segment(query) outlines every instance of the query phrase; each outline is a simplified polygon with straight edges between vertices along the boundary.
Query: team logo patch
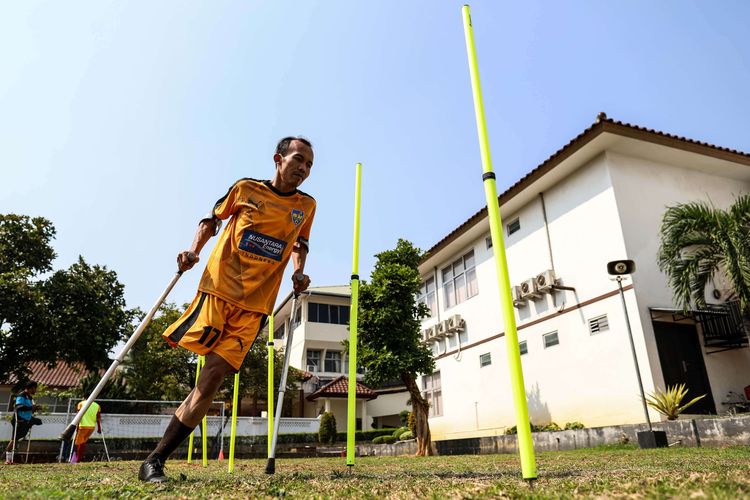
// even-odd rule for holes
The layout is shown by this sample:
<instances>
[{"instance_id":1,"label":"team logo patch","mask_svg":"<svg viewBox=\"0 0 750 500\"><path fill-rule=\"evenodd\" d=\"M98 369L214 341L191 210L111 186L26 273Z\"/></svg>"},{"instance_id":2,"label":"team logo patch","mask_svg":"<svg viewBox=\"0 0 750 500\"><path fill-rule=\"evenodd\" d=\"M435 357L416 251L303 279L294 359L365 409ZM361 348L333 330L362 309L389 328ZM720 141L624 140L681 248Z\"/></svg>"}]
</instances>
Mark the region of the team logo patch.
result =
<instances>
[{"instance_id":1,"label":"team logo patch","mask_svg":"<svg viewBox=\"0 0 750 500\"><path fill-rule=\"evenodd\" d=\"M304 212L300 210L294 208L291 212L291 217L294 224L298 226L302 223L304 216Z\"/></svg>"},{"instance_id":2,"label":"team logo patch","mask_svg":"<svg viewBox=\"0 0 750 500\"><path fill-rule=\"evenodd\" d=\"M267 258L280 262L284 251L287 245L286 242L257 232L246 229L239 243L239 249Z\"/></svg>"}]
</instances>

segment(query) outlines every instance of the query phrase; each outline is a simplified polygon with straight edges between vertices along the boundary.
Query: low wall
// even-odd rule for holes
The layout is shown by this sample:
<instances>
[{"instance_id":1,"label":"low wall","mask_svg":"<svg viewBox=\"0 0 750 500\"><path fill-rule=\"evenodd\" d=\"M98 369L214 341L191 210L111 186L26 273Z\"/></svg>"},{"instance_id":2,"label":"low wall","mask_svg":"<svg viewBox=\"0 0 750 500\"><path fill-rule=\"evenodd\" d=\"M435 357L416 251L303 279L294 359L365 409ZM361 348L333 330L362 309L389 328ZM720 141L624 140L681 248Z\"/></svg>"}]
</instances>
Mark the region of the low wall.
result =
<instances>
[{"instance_id":1,"label":"low wall","mask_svg":"<svg viewBox=\"0 0 750 500\"><path fill-rule=\"evenodd\" d=\"M665 431L670 444L679 442L683 446L700 446L717 447L741 445L750 445L750 415L730 418L690 419L653 423L653 429ZM637 432L648 430L646 423L640 424L592 428L551 432L539 432L531 433L535 451L554 451L580 449L626 442L637 443ZM433 449L437 455L517 453L516 435L503 435L486 437L433 441ZM416 443L412 441L389 444L357 444L357 453L363 456L395 456L416 453Z\"/></svg>"}]
</instances>

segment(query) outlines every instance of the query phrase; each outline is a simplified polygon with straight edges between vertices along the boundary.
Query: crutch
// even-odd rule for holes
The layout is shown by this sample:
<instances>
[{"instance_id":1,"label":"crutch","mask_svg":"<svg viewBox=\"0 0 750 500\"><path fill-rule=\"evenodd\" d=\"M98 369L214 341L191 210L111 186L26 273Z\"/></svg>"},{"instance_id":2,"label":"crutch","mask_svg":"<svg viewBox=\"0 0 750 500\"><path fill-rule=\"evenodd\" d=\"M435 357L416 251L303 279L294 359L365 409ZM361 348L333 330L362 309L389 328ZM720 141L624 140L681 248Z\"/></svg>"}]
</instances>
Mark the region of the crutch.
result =
<instances>
[{"instance_id":1,"label":"crutch","mask_svg":"<svg viewBox=\"0 0 750 500\"><path fill-rule=\"evenodd\" d=\"M19 421L17 410L14 407L14 417L15 423L13 426L13 440L11 452L11 458L10 462L14 464L14 459L17 442L17 432Z\"/></svg>"},{"instance_id":2,"label":"crutch","mask_svg":"<svg viewBox=\"0 0 750 500\"><path fill-rule=\"evenodd\" d=\"M100 424L101 435L107 461L108 462L110 462L110 458L107 447L104 430L100 423L99 426Z\"/></svg>"},{"instance_id":3,"label":"crutch","mask_svg":"<svg viewBox=\"0 0 750 500\"><path fill-rule=\"evenodd\" d=\"M72 421L61 435L61 439L66 441L70 440L77 426L92 403L97 397L123 360L126 355L143 332L182 274L182 271L177 271L159 298L112 363L99 382L77 413Z\"/></svg>"},{"instance_id":4,"label":"crutch","mask_svg":"<svg viewBox=\"0 0 750 500\"><path fill-rule=\"evenodd\" d=\"M30 447L31 439L33 424L31 424L29 428L29 431L27 437L27 446L25 456L25 461L26 465L28 463L28 459Z\"/></svg>"},{"instance_id":5,"label":"crutch","mask_svg":"<svg viewBox=\"0 0 750 500\"><path fill-rule=\"evenodd\" d=\"M290 317L290 324L289 333L286 342L284 363L278 392L278 396L275 419L270 451L265 471L266 474L275 474L275 457L276 447L279 431L283 403L292 345L294 318L297 311L297 301L299 294L294 294L292 302L292 311Z\"/></svg>"}]
</instances>

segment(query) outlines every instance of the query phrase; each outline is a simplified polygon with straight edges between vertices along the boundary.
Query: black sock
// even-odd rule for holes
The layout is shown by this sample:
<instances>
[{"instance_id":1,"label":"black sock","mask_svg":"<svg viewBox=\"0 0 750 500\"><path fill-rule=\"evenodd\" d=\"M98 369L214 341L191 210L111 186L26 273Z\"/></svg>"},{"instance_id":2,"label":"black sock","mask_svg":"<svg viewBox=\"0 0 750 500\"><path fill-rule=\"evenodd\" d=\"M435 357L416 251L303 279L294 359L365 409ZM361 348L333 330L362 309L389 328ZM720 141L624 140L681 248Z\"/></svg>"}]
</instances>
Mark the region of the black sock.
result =
<instances>
[{"instance_id":1,"label":"black sock","mask_svg":"<svg viewBox=\"0 0 750 500\"><path fill-rule=\"evenodd\" d=\"M185 425L174 415L167 428L163 437L153 452L148 456L147 460L158 459L163 462L167 460L177 447L191 434L194 429Z\"/></svg>"}]
</instances>

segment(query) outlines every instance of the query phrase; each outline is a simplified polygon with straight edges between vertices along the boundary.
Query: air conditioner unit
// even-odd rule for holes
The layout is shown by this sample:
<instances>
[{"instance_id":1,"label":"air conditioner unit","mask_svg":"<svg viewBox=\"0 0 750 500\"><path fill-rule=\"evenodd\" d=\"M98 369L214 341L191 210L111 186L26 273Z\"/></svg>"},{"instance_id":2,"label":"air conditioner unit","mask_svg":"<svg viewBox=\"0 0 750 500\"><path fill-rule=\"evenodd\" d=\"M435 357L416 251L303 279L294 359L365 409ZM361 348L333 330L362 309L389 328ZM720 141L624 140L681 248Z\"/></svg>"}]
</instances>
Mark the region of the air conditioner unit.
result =
<instances>
[{"instance_id":1,"label":"air conditioner unit","mask_svg":"<svg viewBox=\"0 0 750 500\"><path fill-rule=\"evenodd\" d=\"M553 270L549 269L537 275L535 279L538 291L544 293L552 293L556 278Z\"/></svg>"},{"instance_id":2,"label":"air conditioner unit","mask_svg":"<svg viewBox=\"0 0 750 500\"><path fill-rule=\"evenodd\" d=\"M526 307L527 303L526 299L522 297L521 288L522 287L513 285L511 289L512 298L514 307L519 308Z\"/></svg>"},{"instance_id":3,"label":"air conditioner unit","mask_svg":"<svg viewBox=\"0 0 750 500\"><path fill-rule=\"evenodd\" d=\"M319 368L315 365L307 365L307 371L312 373L317 371L317 368Z\"/></svg>"},{"instance_id":4,"label":"air conditioner unit","mask_svg":"<svg viewBox=\"0 0 750 500\"><path fill-rule=\"evenodd\" d=\"M439 322L438 322L436 326L436 330L434 338L439 339L445 337L448 331L448 320L443 320Z\"/></svg>"},{"instance_id":5,"label":"air conditioner unit","mask_svg":"<svg viewBox=\"0 0 750 500\"><path fill-rule=\"evenodd\" d=\"M435 326L431 326L422 331L422 335L423 333L423 341L427 343L431 343L433 338L435 334Z\"/></svg>"},{"instance_id":6,"label":"air conditioner unit","mask_svg":"<svg viewBox=\"0 0 750 500\"><path fill-rule=\"evenodd\" d=\"M465 329L465 321L459 314L455 314L448 318L448 332L452 333L461 332Z\"/></svg>"},{"instance_id":7,"label":"air conditioner unit","mask_svg":"<svg viewBox=\"0 0 750 500\"><path fill-rule=\"evenodd\" d=\"M535 278L531 278L524 281L520 284L521 298L524 299L530 299L534 300L540 298L541 294L538 292Z\"/></svg>"}]
</instances>

